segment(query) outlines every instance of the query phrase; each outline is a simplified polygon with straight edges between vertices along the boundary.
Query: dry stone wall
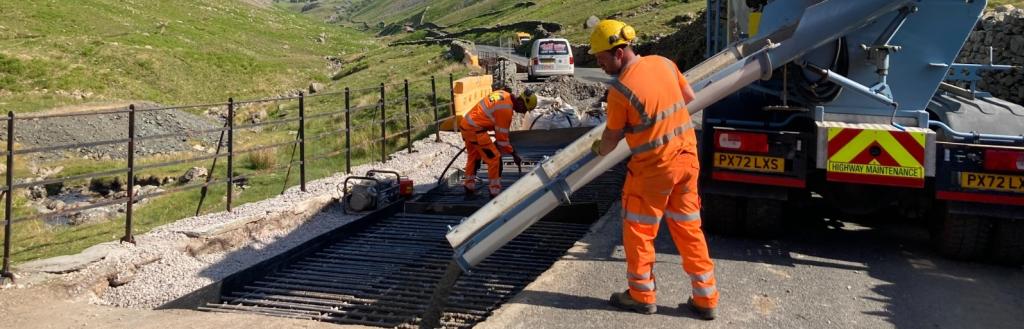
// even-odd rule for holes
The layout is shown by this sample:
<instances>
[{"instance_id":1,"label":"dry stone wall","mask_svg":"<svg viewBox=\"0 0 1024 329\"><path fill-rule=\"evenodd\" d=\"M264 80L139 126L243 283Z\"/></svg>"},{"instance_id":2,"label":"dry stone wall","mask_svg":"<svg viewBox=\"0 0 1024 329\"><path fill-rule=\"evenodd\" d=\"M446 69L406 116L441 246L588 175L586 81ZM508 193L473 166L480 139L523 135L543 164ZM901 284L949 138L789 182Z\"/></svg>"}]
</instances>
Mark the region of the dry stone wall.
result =
<instances>
[{"instance_id":1,"label":"dry stone wall","mask_svg":"<svg viewBox=\"0 0 1024 329\"><path fill-rule=\"evenodd\" d=\"M977 26L962 49L958 62L963 63L984 64L989 63L989 49L992 48L994 64L999 64L1024 66L1024 9L1014 7L1010 5L1004 5L986 13ZM992 72L982 74L984 78L978 85L979 89L990 92L997 97L1019 104L1024 104L1024 70L1017 69L1012 71Z\"/></svg>"}]
</instances>

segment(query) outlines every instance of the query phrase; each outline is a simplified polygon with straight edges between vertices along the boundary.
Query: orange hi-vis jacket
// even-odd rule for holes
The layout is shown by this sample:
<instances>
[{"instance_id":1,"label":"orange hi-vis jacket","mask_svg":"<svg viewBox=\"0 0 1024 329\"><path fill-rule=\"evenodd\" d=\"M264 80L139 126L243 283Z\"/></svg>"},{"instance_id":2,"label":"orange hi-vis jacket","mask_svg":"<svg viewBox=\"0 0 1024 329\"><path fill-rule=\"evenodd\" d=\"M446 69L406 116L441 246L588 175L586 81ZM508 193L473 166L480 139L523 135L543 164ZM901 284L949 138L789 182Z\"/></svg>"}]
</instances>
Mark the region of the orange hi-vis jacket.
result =
<instances>
[{"instance_id":1,"label":"orange hi-vis jacket","mask_svg":"<svg viewBox=\"0 0 1024 329\"><path fill-rule=\"evenodd\" d=\"M656 280L653 269L657 256L653 245L663 217L682 260L683 271L690 277L694 305L704 308L716 308L719 297L713 265L701 227L700 198L698 192L699 163L696 152L696 137L685 102L684 90L688 90L687 82L674 63L661 56L646 56L634 61L622 70L609 92L607 129L624 131L627 143L633 154L628 166L629 172L624 183L622 200L623 234L623 250L626 256L628 290L631 298L641 303L656 303Z\"/></svg>"},{"instance_id":2,"label":"orange hi-vis jacket","mask_svg":"<svg viewBox=\"0 0 1024 329\"><path fill-rule=\"evenodd\" d=\"M493 92L482 100L464 115L464 119L460 124L460 128L467 131L484 132L492 130L495 132L495 144L500 152L505 154L509 154L513 152L513 148L510 142L509 134L514 112L513 107L513 95L508 92L501 90ZM481 145L491 144L488 136L486 144L481 141Z\"/></svg>"},{"instance_id":3,"label":"orange hi-vis jacket","mask_svg":"<svg viewBox=\"0 0 1024 329\"><path fill-rule=\"evenodd\" d=\"M679 151L688 150L696 152L696 138L690 116L687 110L682 90L688 83L672 61L660 56L644 56L622 70L618 79L614 80L608 96L607 130L624 130L626 140L633 154L628 166L633 173L643 176L665 172ZM676 74L665 74L666 70Z\"/></svg>"}]
</instances>

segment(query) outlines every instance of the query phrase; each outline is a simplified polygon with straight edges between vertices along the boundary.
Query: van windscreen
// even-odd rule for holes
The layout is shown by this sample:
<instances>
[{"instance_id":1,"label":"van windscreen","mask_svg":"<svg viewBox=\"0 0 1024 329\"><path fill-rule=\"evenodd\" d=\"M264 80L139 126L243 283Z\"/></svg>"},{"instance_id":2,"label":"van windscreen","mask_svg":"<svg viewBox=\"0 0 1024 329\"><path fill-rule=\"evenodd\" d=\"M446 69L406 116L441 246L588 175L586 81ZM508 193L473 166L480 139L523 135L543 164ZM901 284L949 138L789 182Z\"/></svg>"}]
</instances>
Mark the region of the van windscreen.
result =
<instances>
[{"instance_id":1,"label":"van windscreen","mask_svg":"<svg viewBox=\"0 0 1024 329\"><path fill-rule=\"evenodd\" d=\"M568 44L563 41L542 41L539 45L538 55L565 55L569 54Z\"/></svg>"}]
</instances>

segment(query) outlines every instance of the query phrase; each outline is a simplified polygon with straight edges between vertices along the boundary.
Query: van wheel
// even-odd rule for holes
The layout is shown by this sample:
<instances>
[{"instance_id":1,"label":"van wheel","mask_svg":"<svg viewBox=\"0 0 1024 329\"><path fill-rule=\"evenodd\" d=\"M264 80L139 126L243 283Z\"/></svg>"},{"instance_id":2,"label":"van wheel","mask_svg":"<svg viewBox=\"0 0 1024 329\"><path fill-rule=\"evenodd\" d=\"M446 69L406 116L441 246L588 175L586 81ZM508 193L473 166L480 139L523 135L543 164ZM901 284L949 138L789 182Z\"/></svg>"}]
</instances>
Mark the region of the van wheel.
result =
<instances>
[{"instance_id":1,"label":"van wheel","mask_svg":"<svg viewBox=\"0 0 1024 329\"><path fill-rule=\"evenodd\" d=\"M991 259L996 262L1008 265L1019 265L1024 264L1024 220L1020 219L999 219L999 222L995 225L995 229Z\"/></svg>"},{"instance_id":2,"label":"van wheel","mask_svg":"<svg viewBox=\"0 0 1024 329\"><path fill-rule=\"evenodd\" d=\"M741 235L744 231L745 218L746 212L741 199L731 196L712 194L705 194L702 199L702 213L701 218L703 228L713 233L725 235Z\"/></svg>"},{"instance_id":3,"label":"van wheel","mask_svg":"<svg viewBox=\"0 0 1024 329\"><path fill-rule=\"evenodd\" d=\"M945 211L936 220L932 228L931 236L934 247L943 255L952 258L962 260L978 260L984 256L993 232L993 222L988 218L978 216L952 213Z\"/></svg>"}]
</instances>

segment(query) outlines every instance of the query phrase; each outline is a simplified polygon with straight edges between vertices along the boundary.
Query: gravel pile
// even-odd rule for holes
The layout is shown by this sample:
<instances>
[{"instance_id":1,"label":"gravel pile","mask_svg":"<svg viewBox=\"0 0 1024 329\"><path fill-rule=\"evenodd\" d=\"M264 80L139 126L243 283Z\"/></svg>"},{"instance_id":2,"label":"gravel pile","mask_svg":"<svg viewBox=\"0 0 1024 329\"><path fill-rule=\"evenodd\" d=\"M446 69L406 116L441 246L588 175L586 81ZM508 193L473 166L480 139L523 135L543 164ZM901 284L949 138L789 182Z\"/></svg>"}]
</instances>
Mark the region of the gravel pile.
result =
<instances>
[{"instance_id":1,"label":"gravel pile","mask_svg":"<svg viewBox=\"0 0 1024 329\"><path fill-rule=\"evenodd\" d=\"M558 97L576 109L589 109L601 104L598 104L604 95L607 88L601 83L582 81L570 76L556 76L549 79L539 87L536 87L539 95L553 98Z\"/></svg>"},{"instance_id":2,"label":"gravel pile","mask_svg":"<svg viewBox=\"0 0 1024 329\"><path fill-rule=\"evenodd\" d=\"M55 146L126 139L128 135L128 113L109 114L48 118L18 121L15 127L15 140L28 148ZM136 155L156 155L192 149L191 143L215 144L219 135L213 133L193 136L190 132L221 127L223 123L208 116L198 115L179 110L164 110L162 111L140 112L136 114L136 136L142 137L177 133L177 137L139 141L136 145ZM81 157L91 159L118 158L127 158L127 143L120 144L75 148L69 150L35 154L35 158L44 160L68 157ZM0 136L0 140L6 140L6 136Z\"/></svg>"},{"instance_id":3,"label":"gravel pile","mask_svg":"<svg viewBox=\"0 0 1024 329\"><path fill-rule=\"evenodd\" d=\"M303 201L325 196L340 197L336 187L344 181L345 175L336 175L307 183L308 193L301 193L296 186L278 197L237 207L233 213L222 212L184 219L155 229L149 233L136 237L138 245L122 245L110 256L79 271L62 276L64 281L74 295L93 292L94 302L98 304L137 308L153 308L184 295L295 246L316 236L356 219L355 215L344 215L339 206L330 206L310 218L295 225L265 225L265 229L250 233L248 244L225 251L190 253L187 246L196 241L182 233L229 222L261 217L276 212L290 211ZM360 175L371 169L387 169L399 171L415 181L420 192L430 189L448 162L462 147L458 133L441 133L442 142L434 142L432 137L414 143L414 153L408 154L404 151L392 154L387 163L374 163L353 168L355 174ZM465 162L463 154L452 167L461 168Z\"/></svg>"}]
</instances>

